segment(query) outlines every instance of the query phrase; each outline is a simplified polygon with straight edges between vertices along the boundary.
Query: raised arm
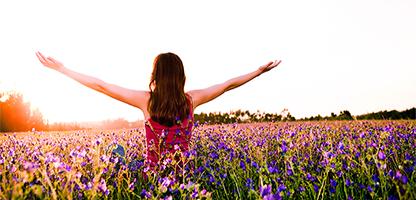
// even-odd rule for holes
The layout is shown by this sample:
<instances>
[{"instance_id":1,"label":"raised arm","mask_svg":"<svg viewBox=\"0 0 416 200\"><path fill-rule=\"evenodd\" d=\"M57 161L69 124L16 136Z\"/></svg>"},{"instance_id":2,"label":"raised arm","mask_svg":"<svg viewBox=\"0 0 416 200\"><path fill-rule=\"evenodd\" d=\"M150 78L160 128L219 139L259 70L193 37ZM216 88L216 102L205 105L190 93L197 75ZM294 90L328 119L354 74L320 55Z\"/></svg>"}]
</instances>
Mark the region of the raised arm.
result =
<instances>
[{"instance_id":1,"label":"raised arm","mask_svg":"<svg viewBox=\"0 0 416 200\"><path fill-rule=\"evenodd\" d=\"M51 57L46 57L38 51L36 54L39 60L43 65L47 67L55 70L96 91L100 92L113 98L133 106L142 109L140 110L146 109L147 92L128 89L112 84L107 83L99 79L86 75L76 72L67 68L60 62Z\"/></svg>"},{"instance_id":2,"label":"raised arm","mask_svg":"<svg viewBox=\"0 0 416 200\"><path fill-rule=\"evenodd\" d=\"M190 94L193 100L194 109L198 106L208 102L216 98L224 93L228 91L236 88L248 82L258 76L272 69L281 63L281 61L279 60L275 60L274 62L270 62L264 65L263 65L256 70L250 73L231 79L223 83L214 85L210 87L204 89L196 90L189 91L188 94Z\"/></svg>"}]
</instances>

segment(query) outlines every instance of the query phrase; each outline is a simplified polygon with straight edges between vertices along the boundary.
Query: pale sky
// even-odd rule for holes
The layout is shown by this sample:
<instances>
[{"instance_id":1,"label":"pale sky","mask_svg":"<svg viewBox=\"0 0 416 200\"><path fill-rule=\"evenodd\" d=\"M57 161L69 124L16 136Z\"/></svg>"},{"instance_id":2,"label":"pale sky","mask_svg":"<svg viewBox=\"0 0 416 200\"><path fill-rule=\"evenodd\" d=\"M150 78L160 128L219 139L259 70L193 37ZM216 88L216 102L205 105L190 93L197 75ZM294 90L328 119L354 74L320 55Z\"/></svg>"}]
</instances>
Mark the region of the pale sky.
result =
<instances>
[{"instance_id":1,"label":"pale sky","mask_svg":"<svg viewBox=\"0 0 416 200\"><path fill-rule=\"evenodd\" d=\"M329 0L315 1L305 0L283 1L138 1L76 1L39 0L35 1L0 1L0 90L20 90L33 107L38 107L49 122L62 121L93 121L123 117L131 121L144 118L140 110L107 97L41 65L34 54L38 50L61 61L69 68L127 88L147 90L154 57L160 53L169 51L178 54L184 62L187 77L186 90L204 88L252 71L271 60L280 58L283 62L277 68L197 109L195 113L215 111L225 112L238 109L279 113L286 108L297 118L320 114L325 115L347 109L354 115L383 110L402 110L416 106L416 0L359 0L337 1Z\"/></svg>"}]
</instances>

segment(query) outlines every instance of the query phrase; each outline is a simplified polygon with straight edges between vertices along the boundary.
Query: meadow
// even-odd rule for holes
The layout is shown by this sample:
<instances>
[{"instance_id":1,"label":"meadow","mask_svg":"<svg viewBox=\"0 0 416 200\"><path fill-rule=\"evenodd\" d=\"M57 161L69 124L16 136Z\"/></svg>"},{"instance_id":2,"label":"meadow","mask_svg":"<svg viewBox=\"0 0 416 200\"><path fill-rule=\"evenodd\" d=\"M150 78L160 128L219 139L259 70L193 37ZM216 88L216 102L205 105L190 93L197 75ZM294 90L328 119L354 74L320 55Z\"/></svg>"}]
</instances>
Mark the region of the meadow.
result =
<instances>
[{"instance_id":1,"label":"meadow","mask_svg":"<svg viewBox=\"0 0 416 200\"><path fill-rule=\"evenodd\" d=\"M292 122L214 125L196 125L193 132L189 151L165 156L157 168L152 168L146 163L144 129L104 130L87 130L60 132L38 132L6 133L0 134L0 199L186 199L416 199L416 121L326 121L324 122ZM125 152L121 151L118 145L124 147Z\"/></svg>"}]
</instances>

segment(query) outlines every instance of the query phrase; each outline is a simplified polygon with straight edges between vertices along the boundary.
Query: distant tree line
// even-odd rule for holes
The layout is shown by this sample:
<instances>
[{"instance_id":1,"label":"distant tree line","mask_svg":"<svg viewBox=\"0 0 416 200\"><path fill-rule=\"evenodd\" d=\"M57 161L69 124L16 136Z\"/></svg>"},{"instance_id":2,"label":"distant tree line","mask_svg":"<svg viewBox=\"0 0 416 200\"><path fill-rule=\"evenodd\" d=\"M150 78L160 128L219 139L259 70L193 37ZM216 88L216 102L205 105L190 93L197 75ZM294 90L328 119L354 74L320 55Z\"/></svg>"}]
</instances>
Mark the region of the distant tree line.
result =
<instances>
[{"instance_id":1,"label":"distant tree line","mask_svg":"<svg viewBox=\"0 0 416 200\"><path fill-rule=\"evenodd\" d=\"M348 110L343 110L345 111L340 111L340 113L338 115L332 112L330 116L324 116L324 117L318 114L317 116L312 116L308 118L307 117L299 119L299 121L312 121L329 120L353 120L355 119Z\"/></svg>"},{"instance_id":2,"label":"distant tree line","mask_svg":"<svg viewBox=\"0 0 416 200\"><path fill-rule=\"evenodd\" d=\"M206 113L203 112L199 114L194 114L194 120L202 124L204 123L209 124L217 124L222 123L226 124L231 123L245 123L262 122L266 122L289 121L295 121L296 119L289 113L283 116L284 115L273 113L267 113L258 111L252 113L247 110L245 111L239 110L235 111L232 111L229 113L214 112Z\"/></svg>"},{"instance_id":3,"label":"distant tree line","mask_svg":"<svg viewBox=\"0 0 416 200\"><path fill-rule=\"evenodd\" d=\"M309 121L332 120L401 120L399 119L409 120L416 119L416 108L412 108L404 111L398 111L394 110L390 111L383 111L354 116L347 110L340 111L339 115L332 112L330 116L323 116L319 115L297 119L289 113L285 115L260 112L251 113L248 111L243 111L239 110L234 112L226 113L217 112L211 113L205 113L195 114L195 121L199 121L199 123L215 124L222 123L226 124L229 123L240 123L263 122L293 121Z\"/></svg>"},{"instance_id":4,"label":"distant tree line","mask_svg":"<svg viewBox=\"0 0 416 200\"><path fill-rule=\"evenodd\" d=\"M403 120L412 120L416 119L416 108L412 108L402 111L393 110L391 111L382 111L369 113L361 115L353 116L352 117L351 113L347 110L342 111L337 115L333 113L330 114L332 115L323 117L319 115L315 116L312 116L308 118L303 118L299 120L304 121L309 121L330 120Z\"/></svg>"},{"instance_id":5,"label":"distant tree line","mask_svg":"<svg viewBox=\"0 0 416 200\"><path fill-rule=\"evenodd\" d=\"M375 112L357 116L356 119L361 120L367 120L371 119L380 120L390 120L409 119L416 119L416 108L412 108L400 112L400 111L395 110L389 111L382 111L374 113Z\"/></svg>"}]
</instances>

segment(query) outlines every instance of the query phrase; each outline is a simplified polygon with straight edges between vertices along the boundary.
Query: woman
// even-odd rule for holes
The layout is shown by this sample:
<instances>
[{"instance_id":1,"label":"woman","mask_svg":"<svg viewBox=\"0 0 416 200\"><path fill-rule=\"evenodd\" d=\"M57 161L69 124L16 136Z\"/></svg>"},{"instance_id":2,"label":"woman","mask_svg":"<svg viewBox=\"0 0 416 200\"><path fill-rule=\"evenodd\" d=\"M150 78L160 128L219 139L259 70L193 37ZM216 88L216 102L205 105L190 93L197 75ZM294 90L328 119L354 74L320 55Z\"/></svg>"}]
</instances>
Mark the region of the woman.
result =
<instances>
[{"instance_id":1,"label":"woman","mask_svg":"<svg viewBox=\"0 0 416 200\"><path fill-rule=\"evenodd\" d=\"M193 111L199 106L212 100L230 90L238 87L244 84L263 73L268 71L279 65L281 61L270 62L261 66L253 72L234 78L222 83L203 89L184 92L184 87L186 79L182 62L178 56L172 53L162 53L155 58L151 78L149 85L149 91L143 91L127 89L116 85L107 83L99 79L76 72L67 68L60 62L51 57L46 57L39 52L36 54L41 63L45 66L60 72L69 77L90 88L123 102L138 108L143 112L146 122L147 158L150 162L152 166L156 165L159 159L169 152L182 151L187 151L192 129Z\"/></svg>"}]
</instances>

